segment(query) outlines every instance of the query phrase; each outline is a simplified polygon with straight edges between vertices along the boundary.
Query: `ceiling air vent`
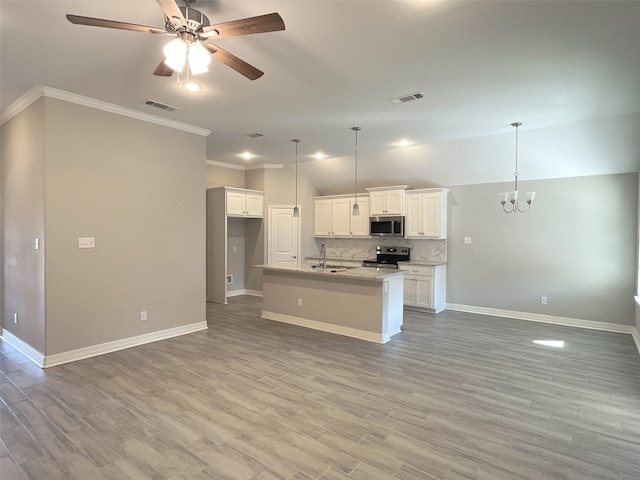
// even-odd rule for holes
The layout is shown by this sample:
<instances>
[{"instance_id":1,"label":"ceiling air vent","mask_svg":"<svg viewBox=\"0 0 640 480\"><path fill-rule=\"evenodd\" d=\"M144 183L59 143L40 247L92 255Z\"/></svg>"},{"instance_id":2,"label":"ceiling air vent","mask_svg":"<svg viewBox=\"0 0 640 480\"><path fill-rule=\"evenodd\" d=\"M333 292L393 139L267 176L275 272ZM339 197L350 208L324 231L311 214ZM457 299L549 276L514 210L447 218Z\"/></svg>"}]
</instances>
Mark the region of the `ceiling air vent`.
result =
<instances>
[{"instance_id":1,"label":"ceiling air vent","mask_svg":"<svg viewBox=\"0 0 640 480\"><path fill-rule=\"evenodd\" d=\"M145 102L146 106L147 105L155 107L164 110L172 112L176 111L179 109L176 107L172 106L159 102L150 99Z\"/></svg>"},{"instance_id":2,"label":"ceiling air vent","mask_svg":"<svg viewBox=\"0 0 640 480\"><path fill-rule=\"evenodd\" d=\"M259 133L255 132L257 133L255 133L244 135L245 137L254 138L259 138L264 136L263 134Z\"/></svg>"},{"instance_id":3,"label":"ceiling air vent","mask_svg":"<svg viewBox=\"0 0 640 480\"><path fill-rule=\"evenodd\" d=\"M422 92L416 92L409 94L405 95L388 100L392 104L396 105L404 103L415 100L421 99L425 97L424 93Z\"/></svg>"}]
</instances>

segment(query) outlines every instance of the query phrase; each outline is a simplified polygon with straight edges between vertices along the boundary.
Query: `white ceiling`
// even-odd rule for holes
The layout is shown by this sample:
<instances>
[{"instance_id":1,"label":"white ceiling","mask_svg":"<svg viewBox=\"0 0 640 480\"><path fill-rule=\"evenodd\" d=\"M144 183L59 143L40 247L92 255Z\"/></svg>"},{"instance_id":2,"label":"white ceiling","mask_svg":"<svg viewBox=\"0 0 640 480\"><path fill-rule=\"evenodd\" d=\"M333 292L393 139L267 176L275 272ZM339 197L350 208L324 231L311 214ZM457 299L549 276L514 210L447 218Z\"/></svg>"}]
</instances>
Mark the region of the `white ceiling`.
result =
<instances>
[{"instance_id":1,"label":"white ceiling","mask_svg":"<svg viewBox=\"0 0 640 480\"><path fill-rule=\"evenodd\" d=\"M0 0L0 91L2 111L34 85L52 87L212 130L207 140L207 159L246 166L294 162L293 138L298 138L301 165L324 194L344 191L354 181L354 126L359 126L359 183L363 185L408 184L415 187L508 181L513 178L514 130L508 124L521 120L519 157L521 180L638 171L640 160L640 1L344 1L312 0L264 1L198 0L194 6L216 23L273 12L283 16L286 31L218 39L213 42L265 72L262 78L252 82L221 63L213 63L210 72L199 77L206 90L190 95L171 78L152 76L168 37L71 24L64 18L67 13L162 27L163 12L154 0L115 1L99 0L65 1ZM424 92L427 98L394 106L387 99L418 91ZM149 98L181 108L175 113L164 112L143 104ZM399 149L393 142L407 138L416 145ZM323 150L330 158L313 161L310 154ZM248 162L237 155L247 149L257 156ZM254 139L245 136L257 132L265 136Z\"/></svg>"}]
</instances>

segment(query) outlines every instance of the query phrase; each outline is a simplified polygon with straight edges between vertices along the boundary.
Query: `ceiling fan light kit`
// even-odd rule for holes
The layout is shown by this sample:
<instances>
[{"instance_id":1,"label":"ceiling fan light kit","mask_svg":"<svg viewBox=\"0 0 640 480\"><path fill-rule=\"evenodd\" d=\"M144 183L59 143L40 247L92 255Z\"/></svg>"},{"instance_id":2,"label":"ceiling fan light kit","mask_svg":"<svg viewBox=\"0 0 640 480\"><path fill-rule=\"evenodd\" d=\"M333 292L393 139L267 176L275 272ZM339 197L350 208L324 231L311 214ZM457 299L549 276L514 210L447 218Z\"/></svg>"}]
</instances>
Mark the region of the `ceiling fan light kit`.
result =
<instances>
[{"instance_id":1,"label":"ceiling fan light kit","mask_svg":"<svg viewBox=\"0 0 640 480\"><path fill-rule=\"evenodd\" d=\"M527 206L526 209L520 207L520 201L518 197L518 175L519 177L518 168L518 129L522 124L522 122L515 122L510 125L515 128L516 133L515 148L515 154L514 191L499 194L501 199L500 204L502 205L504 213L513 213L518 212L523 213L529 210L535 198L536 192L527 192L526 197L526 202ZM510 205L510 209L505 208L508 202Z\"/></svg>"},{"instance_id":2,"label":"ceiling fan light kit","mask_svg":"<svg viewBox=\"0 0 640 480\"><path fill-rule=\"evenodd\" d=\"M211 25L209 19L199 11L189 7L196 0L185 0L185 7L178 6L174 0L156 0L166 16L164 29L155 27L103 19L67 14L66 17L71 23L75 24L158 34L171 35L176 37L163 48L164 58L153 73L158 76L170 76L175 72L181 73L187 64L187 74L197 75L208 71L209 62L214 58L249 79L254 80L262 76L263 72L230 53L211 43L202 43L213 37L228 37L285 30L284 22L278 13L273 13ZM180 84L192 92L184 83L190 83L187 77L187 82Z\"/></svg>"}]
</instances>

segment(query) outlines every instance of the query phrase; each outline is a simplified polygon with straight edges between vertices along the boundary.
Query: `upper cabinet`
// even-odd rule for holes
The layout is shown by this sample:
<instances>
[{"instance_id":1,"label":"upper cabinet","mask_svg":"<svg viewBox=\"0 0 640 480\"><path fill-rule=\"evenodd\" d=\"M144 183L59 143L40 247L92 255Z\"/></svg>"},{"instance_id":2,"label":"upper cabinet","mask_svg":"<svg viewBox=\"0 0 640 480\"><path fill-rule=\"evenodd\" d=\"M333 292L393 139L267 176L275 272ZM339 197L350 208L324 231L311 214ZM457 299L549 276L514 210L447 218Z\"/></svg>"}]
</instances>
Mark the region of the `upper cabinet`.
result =
<instances>
[{"instance_id":1,"label":"upper cabinet","mask_svg":"<svg viewBox=\"0 0 640 480\"><path fill-rule=\"evenodd\" d=\"M407 212L405 222L405 238L420 238L443 239L447 238L447 199L448 189L441 188L431 189L411 190L406 192L406 204Z\"/></svg>"},{"instance_id":2,"label":"upper cabinet","mask_svg":"<svg viewBox=\"0 0 640 480\"><path fill-rule=\"evenodd\" d=\"M369 192L370 208L370 216L379 216L404 215L405 203L405 190L409 187L406 185L399 185L395 186L379 187L366 188Z\"/></svg>"},{"instance_id":3,"label":"upper cabinet","mask_svg":"<svg viewBox=\"0 0 640 480\"><path fill-rule=\"evenodd\" d=\"M264 192L253 190L226 187L226 210L227 216L238 217L263 218L264 202Z\"/></svg>"},{"instance_id":4,"label":"upper cabinet","mask_svg":"<svg viewBox=\"0 0 640 480\"><path fill-rule=\"evenodd\" d=\"M360 236L368 236L369 212L369 199L367 195L362 196L358 195L358 203L360 207L360 215L356 216L351 215L354 201L354 195L341 195L343 196L321 197L316 197L314 202L315 206L314 211L314 236L319 237L323 237L346 238Z\"/></svg>"}]
</instances>

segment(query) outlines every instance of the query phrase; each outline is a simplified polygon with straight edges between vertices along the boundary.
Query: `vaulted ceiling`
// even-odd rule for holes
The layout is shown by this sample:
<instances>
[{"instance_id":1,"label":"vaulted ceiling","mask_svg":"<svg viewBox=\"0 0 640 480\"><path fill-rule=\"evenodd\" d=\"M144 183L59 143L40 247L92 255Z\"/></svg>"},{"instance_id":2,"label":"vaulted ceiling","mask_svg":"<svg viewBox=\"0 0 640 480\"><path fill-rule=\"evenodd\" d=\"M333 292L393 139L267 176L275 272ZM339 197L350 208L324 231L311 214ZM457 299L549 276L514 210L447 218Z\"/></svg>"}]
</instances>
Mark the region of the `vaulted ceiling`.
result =
<instances>
[{"instance_id":1,"label":"vaulted ceiling","mask_svg":"<svg viewBox=\"0 0 640 480\"><path fill-rule=\"evenodd\" d=\"M264 1L198 0L193 6L218 23L277 11L285 21L285 31L217 39L213 42L266 73L253 82L217 61L198 80L205 86L202 92L192 95L176 84L176 78L153 76L168 36L75 25L65 19L67 13L163 27L163 12L155 0L121 1L45 1L1 0L0 5L0 107L2 111L34 85L49 86L208 129L207 159L243 166L294 162L293 138L300 138L299 153L303 168L324 193L339 192L353 183L355 133L349 127L359 126L359 176L363 185L405 183L416 187L509 181L513 178L515 132L509 123L521 121L519 152L521 180L638 171L640 161L640 1L382 1ZM396 105L388 100L414 92L424 92L424 98ZM176 112L165 112L143 104L148 98L177 107ZM310 156L320 150L329 157L318 161ZM238 156L246 150L256 155L249 161ZM402 148L395 144L404 138L414 145Z\"/></svg>"}]
</instances>

